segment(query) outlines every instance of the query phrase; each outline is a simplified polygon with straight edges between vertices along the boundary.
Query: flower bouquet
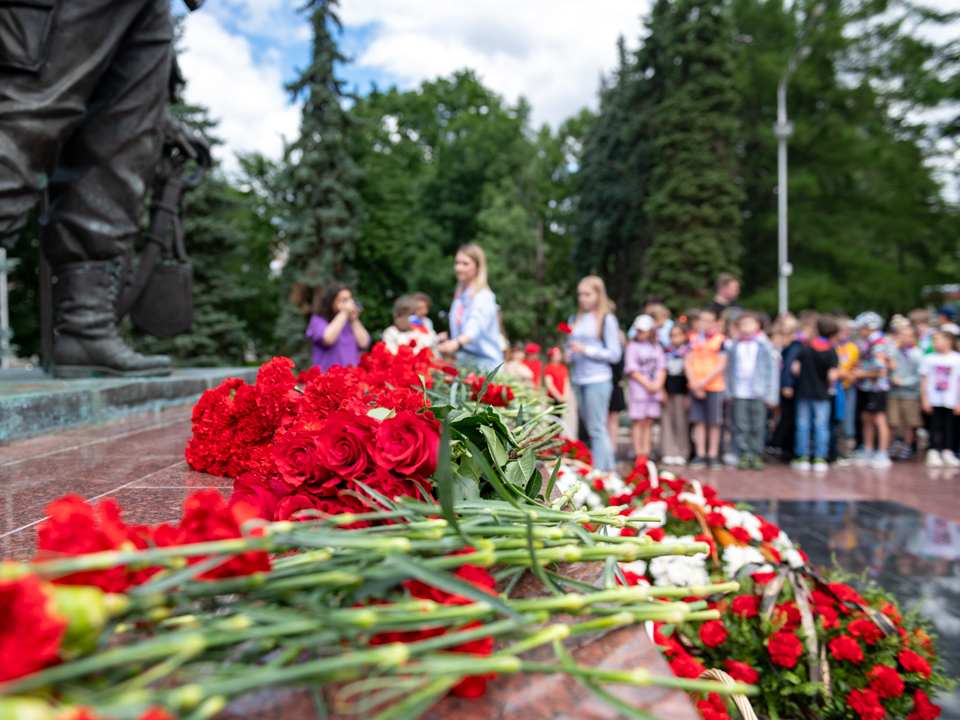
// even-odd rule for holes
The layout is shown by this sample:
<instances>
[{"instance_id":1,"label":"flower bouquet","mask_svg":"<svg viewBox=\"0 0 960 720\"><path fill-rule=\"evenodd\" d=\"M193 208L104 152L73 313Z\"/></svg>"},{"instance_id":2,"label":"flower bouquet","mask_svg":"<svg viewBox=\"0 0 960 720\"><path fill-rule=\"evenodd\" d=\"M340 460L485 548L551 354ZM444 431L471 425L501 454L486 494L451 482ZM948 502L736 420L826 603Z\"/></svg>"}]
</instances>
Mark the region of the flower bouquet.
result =
<instances>
[{"instance_id":1,"label":"flower bouquet","mask_svg":"<svg viewBox=\"0 0 960 720\"><path fill-rule=\"evenodd\" d=\"M521 672L566 673L626 717L640 713L605 690L608 683L659 684L721 695L756 692L746 684L654 676L642 668L615 671L578 665L563 645L564 638L650 621L678 628L723 616L705 600L738 590L736 581L685 587L630 585L618 566L667 556L703 554L710 546L702 542L659 543L639 532L649 517L627 515L628 507L577 507L569 491L550 502L560 467L548 479L537 469L537 454L558 447L546 410L523 420L520 407L503 412L474 399L457 373L425 356L394 359L375 349L356 370L293 376L291 363L279 357L262 368L254 387L231 379L198 401L187 458L194 468L237 477L230 502L213 490L189 496L177 525L138 526L125 523L119 506L107 499L95 507L75 496L50 504L33 562L0 564L0 719L56 720L211 718L233 698L265 685L312 685L321 717L331 711L381 720L416 717L449 692L476 698L492 675ZM565 563L587 560L603 564L603 586L594 588L564 574ZM518 598L512 594L521 576L530 571L548 592L544 597ZM556 663L534 661L524 653L543 644L554 648ZM491 373L475 394L482 400L495 376Z\"/></svg>"},{"instance_id":2,"label":"flower bouquet","mask_svg":"<svg viewBox=\"0 0 960 720\"><path fill-rule=\"evenodd\" d=\"M709 552L679 557L663 557L620 563L628 584L639 586L691 586L737 579L741 591L731 598L699 597L722 615L695 628L656 625L655 637L678 677L698 678L707 668L722 668L734 679L759 686L761 694L752 701L759 715L774 718L837 718L933 720L941 711L931 700L940 688L950 688L954 683L937 672L940 662L926 623L916 611L902 614L891 594L871 584L859 593L837 572L824 579L807 565L807 557L780 528L760 516L719 498L711 486L661 473L644 457L626 478L567 465L559 471L557 486L588 507L628 505L627 517L657 517L656 523L644 522L642 536L664 543L704 542ZM707 699L697 703L705 720L722 720L726 715L722 705ZM637 530L629 527L612 531L631 537Z\"/></svg>"}]
</instances>

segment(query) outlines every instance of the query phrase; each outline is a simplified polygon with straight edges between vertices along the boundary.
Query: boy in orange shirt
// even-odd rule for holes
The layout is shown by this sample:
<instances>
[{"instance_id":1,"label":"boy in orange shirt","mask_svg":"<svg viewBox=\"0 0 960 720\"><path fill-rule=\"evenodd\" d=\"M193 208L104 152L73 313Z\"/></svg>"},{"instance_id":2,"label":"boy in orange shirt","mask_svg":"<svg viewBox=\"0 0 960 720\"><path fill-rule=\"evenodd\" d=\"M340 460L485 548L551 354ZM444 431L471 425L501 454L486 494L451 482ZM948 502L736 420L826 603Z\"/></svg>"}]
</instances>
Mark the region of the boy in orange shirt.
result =
<instances>
[{"instance_id":1,"label":"boy in orange shirt","mask_svg":"<svg viewBox=\"0 0 960 720\"><path fill-rule=\"evenodd\" d=\"M726 338L720 331L720 325L716 312L708 307L700 311L700 332L690 334L690 341L685 363L685 372L691 397L690 408L690 422L694 427L695 455L688 466L693 469L701 468L708 464L711 469L720 469L719 451L723 421L723 411L725 383L724 378L727 363Z\"/></svg>"}]
</instances>

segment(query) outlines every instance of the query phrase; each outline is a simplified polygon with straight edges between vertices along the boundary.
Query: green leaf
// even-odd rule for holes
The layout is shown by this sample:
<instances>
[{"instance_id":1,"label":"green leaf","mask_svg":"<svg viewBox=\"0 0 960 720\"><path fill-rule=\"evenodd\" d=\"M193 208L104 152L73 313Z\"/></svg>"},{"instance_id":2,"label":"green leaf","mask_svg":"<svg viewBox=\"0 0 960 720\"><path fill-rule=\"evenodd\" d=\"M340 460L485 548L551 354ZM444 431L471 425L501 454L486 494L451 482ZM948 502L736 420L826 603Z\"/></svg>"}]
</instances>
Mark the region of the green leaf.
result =
<instances>
[{"instance_id":1,"label":"green leaf","mask_svg":"<svg viewBox=\"0 0 960 720\"><path fill-rule=\"evenodd\" d=\"M521 509L512 495L504 486L497 475L497 473L489 464L478 448L471 442L467 440L467 445L471 453L479 461L483 471L483 477L491 484L501 497L515 508L519 510Z\"/></svg>"},{"instance_id":2,"label":"green leaf","mask_svg":"<svg viewBox=\"0 0 960 720\"><path fill-rule=\"evenodd\" d=\"M480 500L479 482L474 478L454 475L453 484L453 496L454 502L459 502L467 500Z\"/></svg>"},{"instance_id":3,"label":"green leaf","mask_svg":"<svg viewBox=\"0 0 960 720\"><path fill-rule=\"evenodd\" d=\"M367 416L382 421L396 414L394 410L389 408L375 407L367 412Z\"/></svg>"},{"instance_id":4,"label":"green leaf","mask_svg":"<svg viewBox=\"0 0 960 720\"><path fill-rule=\"evenodd\" d=\"M519 461L512 461L507 463L504 472L504 474L508 482L512 485L519 488L525 488L527 478L524 473Z\"/></svg>"},{"instance_id":5,"label":"green leaf","mask_svg":"<svg viewBox=\"0 0 960 720\"><path fill-rule=\"evenodd\" d=\"M528 480L536 469L536 461L537 461L535 452L528 449L520 456L519 461L524 474L524 480Z\"/></svg>"},{"instance_id":6,"label":"green leaf","mask_svg":"<svg viewBox=\"0 0 960 720\"><path fill-rule=\"evenodd\" d=\"M487 446L490 451L490 456L499 467L504 467L508 461L508 455L494 429L487 425L481 425L480 430L487 442Z\"/></svg>"},{"instance_id":7,"label":"green leaf","mask_svg":"<svg viewBox=\"0 0 960 720\"><path fill-rule=\"evenodd\" d=\"M436 472L434 476L438 491L442 516L453 527L459 529L456 513L454 509L454 476L452 468L450 438L450 421L443 421Z\"/></svg>"},{"instance_id":8,"label":"green leaf","mask_svg":"<svg viewBox=\"0 0 960 720\"><path fill-rule=\"evenodd\" d=\"M541 472L535 472L531 477L524 491L525 495L530 498L536 500L542 487L543 478Z\"/></svg>"},{"instance_id":9,"label":"green leaf","mask_svg":"<svg viewBox=\"0 0 960 720\"><path fill-rule=\"evenodd\" d=\"M561 465L561 461L558 459L555 464L544 495L545 501L549 504L551 500L551 496L558 476Z\"/></svg>"}]
</instances>

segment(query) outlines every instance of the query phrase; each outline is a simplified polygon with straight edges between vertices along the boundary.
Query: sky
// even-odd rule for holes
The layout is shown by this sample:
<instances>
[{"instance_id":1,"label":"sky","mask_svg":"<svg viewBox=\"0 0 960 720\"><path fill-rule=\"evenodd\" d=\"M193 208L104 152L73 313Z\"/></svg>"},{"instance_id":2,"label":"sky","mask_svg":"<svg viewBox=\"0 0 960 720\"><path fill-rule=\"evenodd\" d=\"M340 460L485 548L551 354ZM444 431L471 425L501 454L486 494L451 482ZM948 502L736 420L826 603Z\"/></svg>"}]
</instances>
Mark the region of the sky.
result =
<instances>
[{"instance_id":1,"label":"sky","mask_svg":"<svg viewBox=\"0 0 960 720\"><path fill-rule=\"evenodd\" d=\"M485 83L513 104L523 94L531 104L534 127L546 122L554 127L586 106L596 110L600 77L617 66L617 38L622 34L633 48L642 32L641 16L647 12L649 0L419 0L340 0L339 14L344 28L338 39L342 50L352 61L339 70L349 89L364 94L374 82L380 89L395 85L402 91L462 68L475 69ZM276 159L281 153L284 139L296 138L300 111L283 86L295 78L309 59L311 34L307 17L297 11L304 0L206 0L201 9L186 16L180 61L187 80L186 100L209 107L212 117L220 121L216 133L225 143L214 151L228 173L238 170L235 154L256 151ZM960 0L926 0L926 4L944 10L960 10ZM960 37L960 23L936 30L937 40ZM178 0L171 0L178 15L185 12ZM947 195L960 197L956 186Z\"/></svg>"},{"instance_id":2,"label":"sky","mask_svg":"<svg viewBox=\"0 0 960 720\"><path fill-rule=\"evenodd\" d=\"M343 52L354 61L339 69L349 88L365 94L374 82L380 89L395 85L402 90L466 67L476 70L486 84L513 103L523 94L532 105L532 123L556 125L585 106L596 108L600 76L617 65L616 40L622 33L633 46L641 32L641 15L648 7L647 0L488 0L481 3L447 0L341 0L340 15L344 28L339 40ZM306 17L296 11L302 0L206 0L202 8L186 17L180 62L188 82L184 93L188 101L206 106L220 123L215 133L225 142L216 152L228 172L237 169L234 153L258 151L275 158L280 154L284 139L296 137L300 112L283 88L308 61L311 35Z\"/></svg>"}]
</instances>

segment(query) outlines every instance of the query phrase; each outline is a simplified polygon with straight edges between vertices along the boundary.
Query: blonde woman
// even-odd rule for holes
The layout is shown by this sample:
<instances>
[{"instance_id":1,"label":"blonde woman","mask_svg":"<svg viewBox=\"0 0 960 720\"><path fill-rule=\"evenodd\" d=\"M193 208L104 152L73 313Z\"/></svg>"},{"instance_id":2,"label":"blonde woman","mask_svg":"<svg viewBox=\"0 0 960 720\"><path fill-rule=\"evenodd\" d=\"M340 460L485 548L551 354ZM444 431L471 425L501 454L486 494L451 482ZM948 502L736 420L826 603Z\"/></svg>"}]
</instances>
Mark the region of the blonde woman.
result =
<instances>
[{"instance_id":1,"label":"blonde woman","mask_svg":"<svg viewBox=\"0 0 960 720\"><path fill-rule=\"evenodd\" d=\"M503 351L501 347L501 333L496 299L487 282L487 264L483 249L471 243L460 247L455 257L454 271L457 279L457 287L449 315L450 332L442 334L439 350L446 355L456 355L458 362L476 366L482 370L491 370L503 362Z\"/></svg>"},{"instance_id":2,"label":"blonde woman","mask_svg":"<svg viewBox=\"0 0 960 720\"><path fill-rule=\"evenodd\" d=\"M619 325L614 315L610 313L605 285L601 277L589 276L581 280L578 286L578 313L570 318L571 331L566 347L567 360L570 365L571 381L583 421L590 438L595 469L612 472L615 468L615 456L608 431L607 422L613 383L612 365L620 361L622 354Z\"/></svg>"}]
</instances>

